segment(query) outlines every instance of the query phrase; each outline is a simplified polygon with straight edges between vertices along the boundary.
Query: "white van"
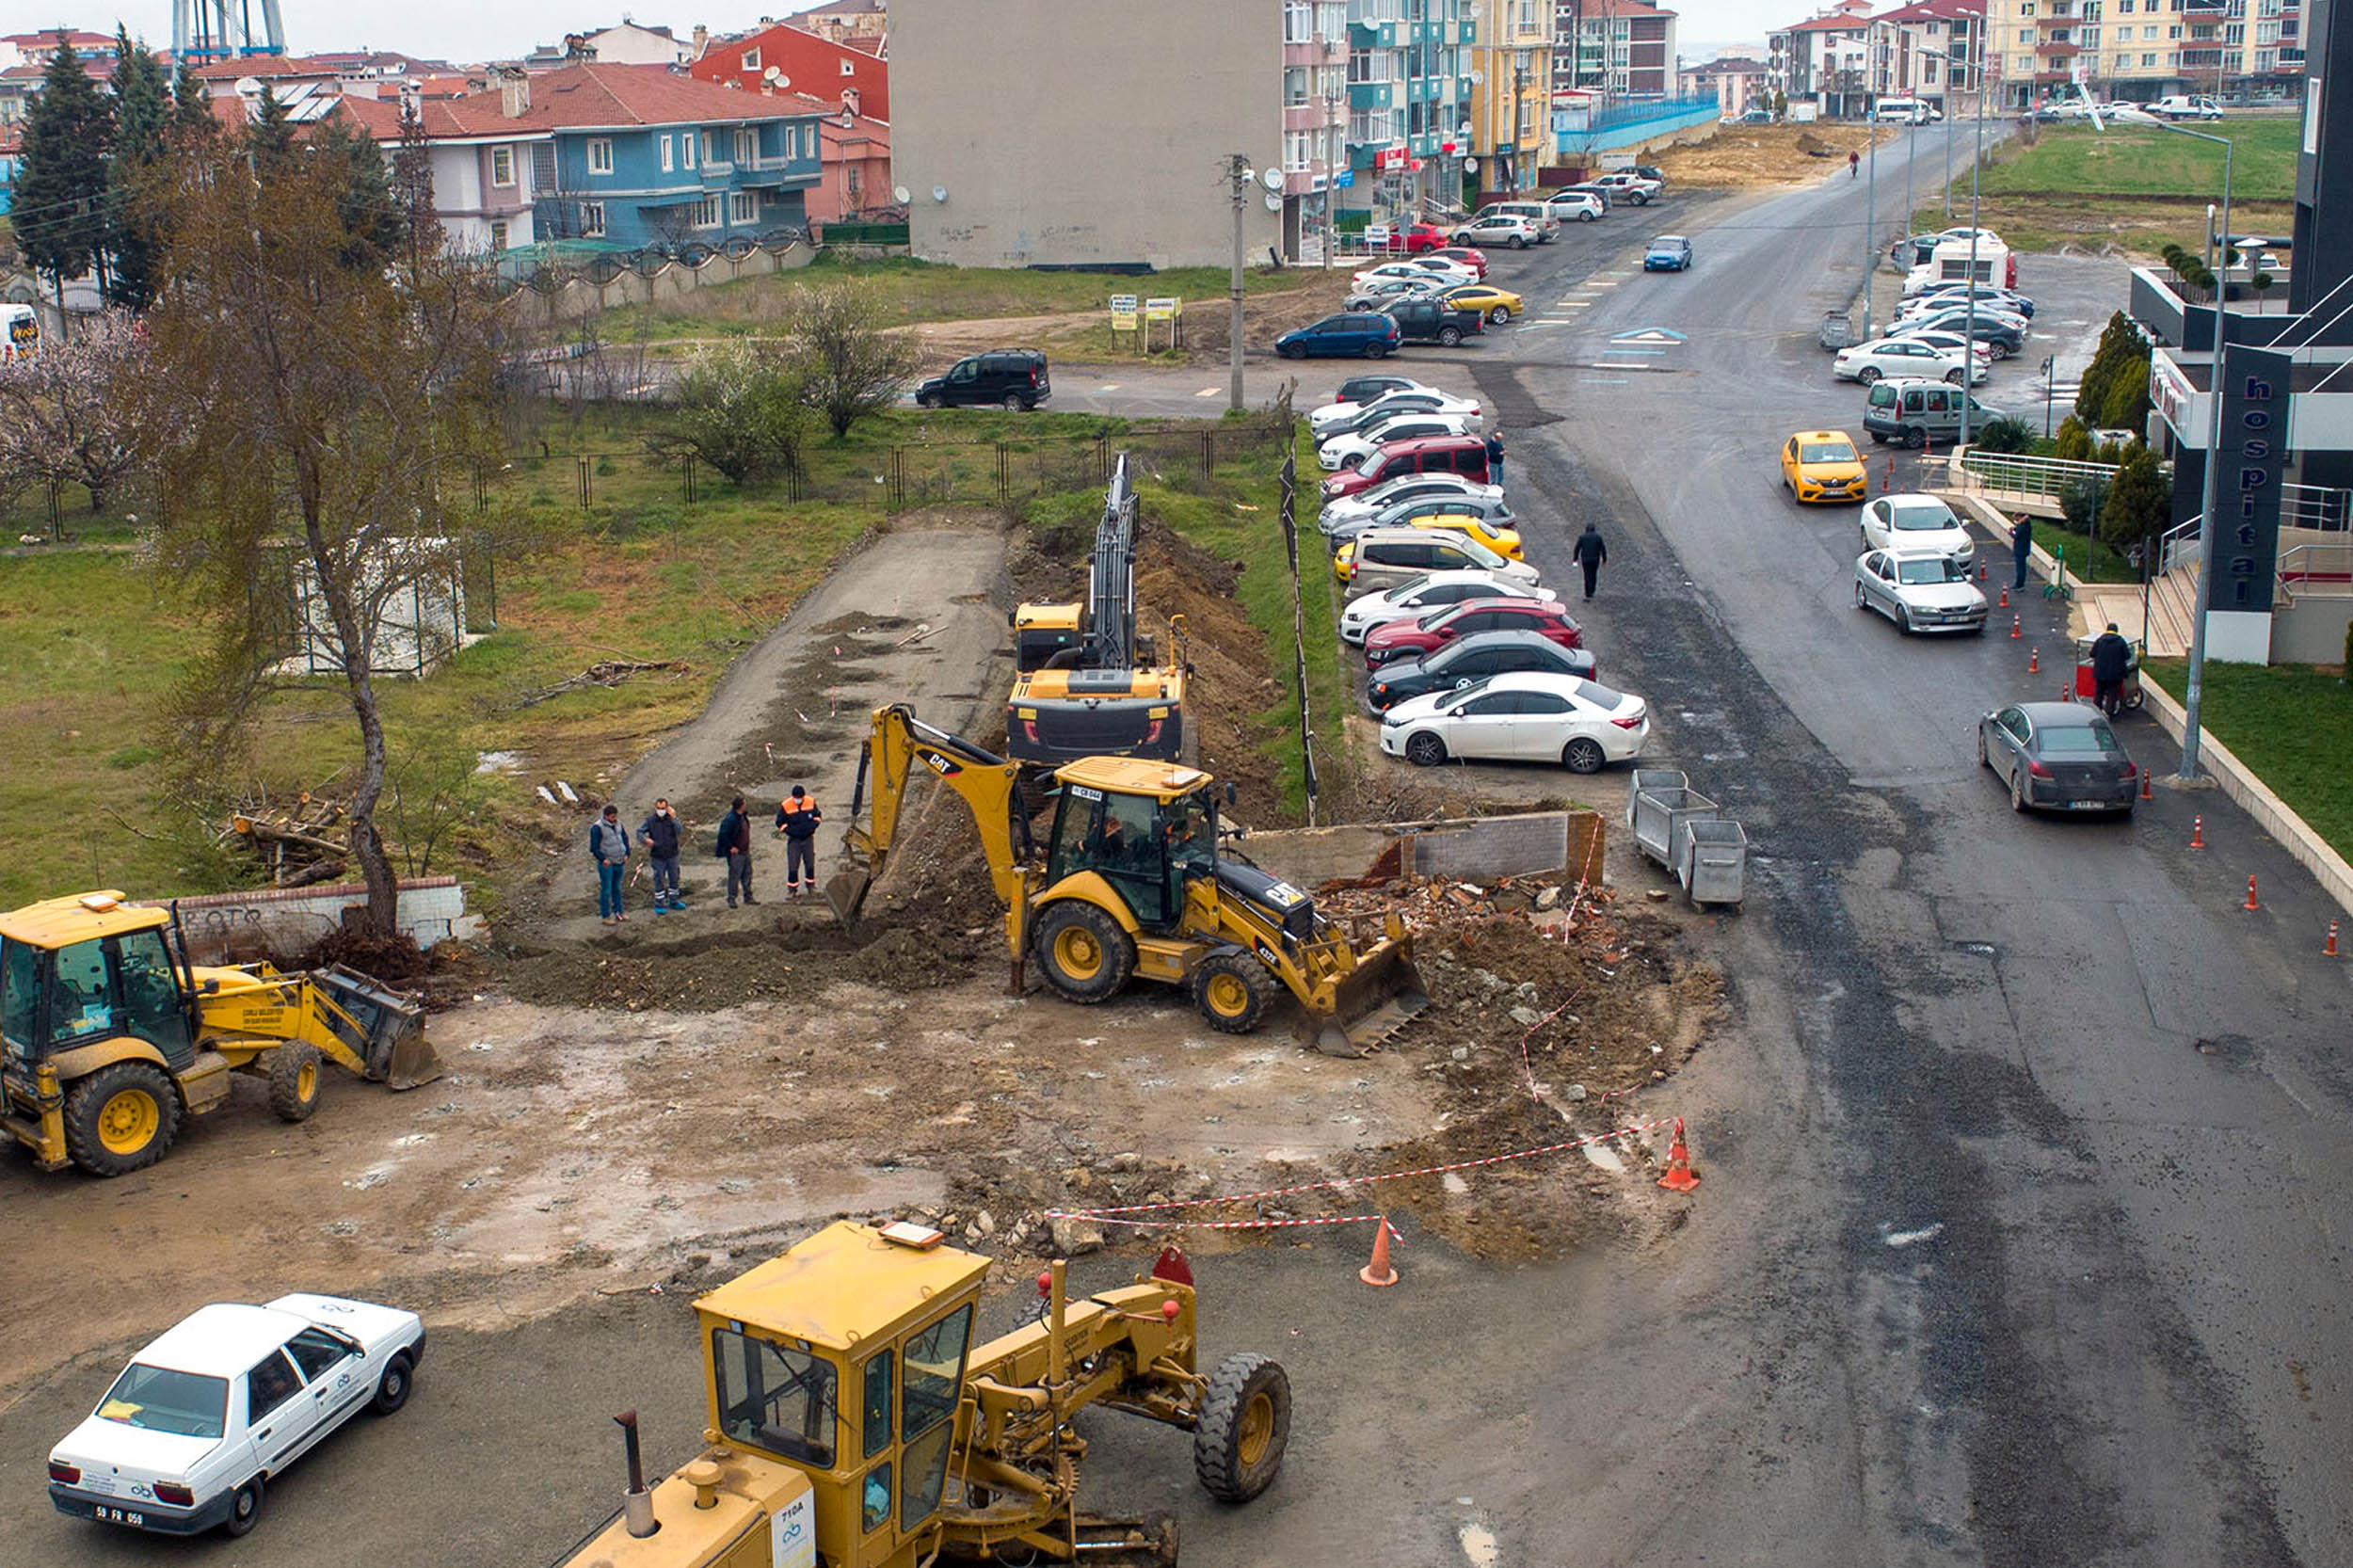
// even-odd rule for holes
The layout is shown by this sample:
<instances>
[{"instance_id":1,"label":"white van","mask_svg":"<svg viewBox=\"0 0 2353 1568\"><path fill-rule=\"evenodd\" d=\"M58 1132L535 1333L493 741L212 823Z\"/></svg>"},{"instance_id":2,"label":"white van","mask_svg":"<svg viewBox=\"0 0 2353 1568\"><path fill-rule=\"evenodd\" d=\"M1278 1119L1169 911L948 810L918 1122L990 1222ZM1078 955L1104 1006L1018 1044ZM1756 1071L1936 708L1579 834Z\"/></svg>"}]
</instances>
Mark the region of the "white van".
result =
<instances>
[{"instance_id":1,"label":"white van","mask_svg":"<svg viewBox=\"0 0 2353 1568\"><path fill-rule=\"evenodd\" d=\"M0 303L0 360L32 353L38 344L40 333L38 320L31 306L13 303Z\"/></svg>"},{"instance_id":2,"label":"white van","mask_svg":"<svg viewBox=\"0 0 2353 1568\"><path fill-rule=\"evenodd\" d=\"M1973 275L1977 281L2013 290L2017 287L2017 264L2015 255L2000 241L1982 232L1973 244L1970 238L1942 238L1924 261L1911 270L1901 291L1907 297L1938 283L1969 280Z\"/></svg>"},{"instance_id":3,"label":"white van","mask_svg":"<svg viewBox=\"0 0 2353 1568\"><path fill-rule=\"evenodd\" d=\"M1935 110L1925 102L1911 98L1881 98L1875 106L1873 116L1876 122L1918 125L1929 123Z\"/></svg>"}]
</instances>

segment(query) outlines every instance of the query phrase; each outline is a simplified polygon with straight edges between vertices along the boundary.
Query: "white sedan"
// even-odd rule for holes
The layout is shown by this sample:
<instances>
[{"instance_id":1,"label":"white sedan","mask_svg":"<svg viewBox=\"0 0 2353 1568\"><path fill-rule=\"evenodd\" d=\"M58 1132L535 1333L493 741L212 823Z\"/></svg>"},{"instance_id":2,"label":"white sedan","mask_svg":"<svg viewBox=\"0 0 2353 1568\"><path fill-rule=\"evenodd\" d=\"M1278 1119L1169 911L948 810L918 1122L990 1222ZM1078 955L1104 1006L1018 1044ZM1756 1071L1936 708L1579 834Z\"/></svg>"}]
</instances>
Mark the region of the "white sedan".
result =
<instances>
[{"instance_id":1,"label":"white sedan","mask_svg":"<svg viewBox=\"0 0 2353 1568\"><path fill-rule=\"evenodd\" d=\"M1969 581L1966 567L1935 550L1872 550L1858 557L1855 568L1855 601L1858 608L1881 613L1904 632L1984 632L1988 611L1985 596Z\"/></svg>"},{"instance_id":2,"label":"white sedan","mask_svg":"<svg viewBox=\"0 0 2353 1568\"><path fill-rule=\"evenodd\" d=\"M1863 550L1929 551L1956 561L1964 569L1975 563L1975 539L1946 503L1930 494L1898 493L1880 497L1865 505L1859 523Z\"/></svg>"},{"instance_id":3,"label":"white sedan","mask_svg":"<svg viewBox=\"0 0 2353 1568\"><path fill-rule=\"evenodd\" d=\"M1646 701L1586 679L1550 672L1527 671L1496 675L1462 687L1410 699L1383 713L1381 735L1382 751L1423 766L1434 766L1452 759L1539 761L1562 765L1577 773L1593 773L1609 763L1631 760L1640 755L1650 729Z\"/></svg>"},{"instance_id":4,"label":"white sedan","mask_svg":"<svg viewBox=\"0 0 2353 1568\"><path fill-rule=\"evenodd\" d=\"M1390 590L1360 596L1349 601L1342 614L1338 630L1343 642L1361 646L1372 630L1394 621L1416 617L1435 609L1472 599L1497 597L1553 600L1555 592L1516 579L1482 570L1451 569L1431 572L1410 580Z\"/></svg>"},{"instance_id":5,"label":"white sedan","mask_svg":"<svg viewBox=\"0 0 2353 1568\"><path fill-rule=\"evenodd\" d=\"M148 1346L120 1373L96 1411L51 1451L47 1467L50 1496L60 1513L134 1529L187 1536L217 1528L240 1536L259 1522L269 1480L363 1408L387 1416L406 1404L425 1335L420 1318L405 1310L339 1298L296 1293L260 1306L217 1304L201 1308Z\"/></svg>"},{"instance_id":6,"label":"white sedan","mask_svg":"<svg viewBox=\"0 0 2353 1568\"><path fill-rule=\"evenodd\" d=\"M1385 280L1400 279L1427 285L1444 286L1479 280L1476 272L1470 268L1448 261L1441 267L1423 264L1429 258L1412 262L1388 262L1355 273L1352 280L1352 288L1361 290L1373 282Z\"/></svg>"},{"instance_id":7,"label":"white sedan","mask_svg":"<svg viewBox=\"0 0 2353 1568\"><path fill-rule=\"evenodd\" d=\"M1482 415L1481 406L1475 400L1457 397L1433 389L1419 388L1391 392L1369 402L1330 404L1312 410L1309 415L1312 437L1319 441L1346 428L1394 412L1406 410L1479 417Z\"/></svg>"},{"instance_id":8,"label":"white sedan","mask_svg":"<svg viewBox=\"0 0 2353 1568\"><path fill-rule=\"evenodd\" d=\"M1939 378L1961 384L1966 363L1971 382L1981 382L1987 374L1985 366L1954 351L1942 350L1907 338L1880 338L1837 351L1833 366L1837 378L1862 381L1865 386L1883 377Z\"/></svg>"},{"instance_id":9,"label":"white sedan","mask_svg":"<svg viewBox=\"0 0 2353 1568\"><path fill-rule=\"evenodd\" d=\"M1321 503L1321 522L1325 533L1368 522L1397 501L1465 494L1491 501L1502 500L1502 488L1448 472L1434 471L1406 474L1356 494Z\"/></svg>"},{"instance_id":10,"label":"white sedan","mask_svg":"<svg viewBox=\"0 0 2353 1568\"><path fill-rule=\"evenodd\" d=\"M1326 472L1354 467L1363 457L1388 443L1432 436L1475 433L1479 423L1478 416L1402 411L1321 442L1318 449L1318 463Z\"/></svg>"}]
</instances>

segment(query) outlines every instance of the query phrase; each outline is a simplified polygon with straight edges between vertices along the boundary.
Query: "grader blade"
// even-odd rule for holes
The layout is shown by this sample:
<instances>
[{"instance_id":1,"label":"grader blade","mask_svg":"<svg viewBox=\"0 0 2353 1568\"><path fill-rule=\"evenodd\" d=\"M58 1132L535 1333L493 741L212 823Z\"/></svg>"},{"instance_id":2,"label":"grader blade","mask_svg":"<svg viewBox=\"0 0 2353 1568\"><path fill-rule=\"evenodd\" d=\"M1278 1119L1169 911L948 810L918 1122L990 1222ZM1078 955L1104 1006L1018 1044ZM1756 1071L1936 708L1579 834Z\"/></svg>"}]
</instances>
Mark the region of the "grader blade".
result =
<instances>
[{"instance_id":1,"label":"grader blade","mask_svg":"<svg viewBox=\"0 0 2353 1568\"><path fill-rule=\"evenodd\" d=\"M1353 969L1337 983L1332 1014L1328 1016L1307 1016L1312 1045L1324 1055L1345 1058L1361 1058L1431 1004L1412 957L1410 936L1382 941L1360 956Z\"/></svg>"}]
</instances>

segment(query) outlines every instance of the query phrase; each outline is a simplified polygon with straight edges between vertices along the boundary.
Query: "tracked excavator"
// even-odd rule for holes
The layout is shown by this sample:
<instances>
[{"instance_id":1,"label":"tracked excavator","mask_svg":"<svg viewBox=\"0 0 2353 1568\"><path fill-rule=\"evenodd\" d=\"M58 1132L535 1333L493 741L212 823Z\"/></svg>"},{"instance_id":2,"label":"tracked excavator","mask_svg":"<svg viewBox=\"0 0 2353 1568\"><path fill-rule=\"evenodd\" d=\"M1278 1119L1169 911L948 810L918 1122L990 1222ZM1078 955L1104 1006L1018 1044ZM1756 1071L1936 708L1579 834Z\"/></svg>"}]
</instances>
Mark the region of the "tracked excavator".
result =
<instances>
[{"instance_id":1,"label":"tracked excavator","mask_svg":"<svg viewBox=\"0 0 2353 1568\"><path fill-rule=\"evenodd\" d=\"M152 1164L168 1151L184 1120L227 1103L232 1072L264 1080L273 1111L287 1122L307 1119L318 1106L325 1062L399 1091L434 1080L443 1069L423 1030L423 1004L345 967L283 974L267 964L213 967L191 965L176 910L131 904L120 891L103 890L45 901L0 915L0 1128L27 1148L43 1171L74 1165L92 1175L114 1177Z\"/></svg>"},{"instance_id":2,"label":"tracked excavator","mask_svg":"<svg viewBox=\"0 0 2353 1568\"><path fill-rule=\"evenodd\" d=\"M1089 1446L1071 1424L1080 1410L1115 1409L1192 1432L1195 1478L1220 1502L1246 1503L1274 1481L1287 1448L1292 1400L1282 1366L1259 1354L1231 1354L1206 1376L1196 1369L1195 1290L1187 1259L1172 1246L1133 1284L1070 1300L1064 1263L1048 1266L1034 1320L991 1341L970 1344L990 1259L941 1244L939 1232L904 1223L879 1226L840 1221L695 1302L709 1400L703 1452L654 1486L645 1484L635 1412L620 1415L629 1482L621 1511L563 1559L562 1568L926 1568L935 1563L1170 1565L1177 1560L1174 1520L1102 1517L1080 1507L1080 1466Z\"/></svg>"},{"instance_id":3,"label":"tracked excavator","mask_svg":"<svg viewBox=\"0 0 2353 1568\"><path fill-rule=\"evenodd\" d=\"M876 709L860 760L844 848L850 865L826 883L827 901L845 924L855 922L872 883L889 862L918 769L955 793L972 814L1003 917L1016 990L1023 989L1029 961L1052 991L1079 1004L1101 1003L1139 978L1185 987L1211 1027L1236 1034L1257 1029L1286 988L1299 1001L1304 1037L1327 1055L1358 1056L1428 1005L1402 925L1395 916L1362 952L1300 890L1222 850L1217 782L1206 772L1173 762L1121 757L1088 757L1053 770L1051 824L1043 844L1034 843L1020 764L920 721L905 704Z\"/></svg>"}]
</instances>

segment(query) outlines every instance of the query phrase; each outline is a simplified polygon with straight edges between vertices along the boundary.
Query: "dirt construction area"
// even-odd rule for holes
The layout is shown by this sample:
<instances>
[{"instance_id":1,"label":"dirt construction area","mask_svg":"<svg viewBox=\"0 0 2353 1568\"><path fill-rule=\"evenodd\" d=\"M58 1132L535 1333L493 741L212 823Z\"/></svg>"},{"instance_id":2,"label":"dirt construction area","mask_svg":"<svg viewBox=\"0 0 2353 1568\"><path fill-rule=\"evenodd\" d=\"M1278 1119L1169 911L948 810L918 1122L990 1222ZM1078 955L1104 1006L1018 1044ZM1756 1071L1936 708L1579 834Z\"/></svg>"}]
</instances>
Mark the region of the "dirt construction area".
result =
<instances>
[{"instance_id":1,"label":"dirt construction area","mask_svg":"<svg viewBox=\"0 0 2353 1568\"><path fill-rule=\"evenodd\" d=\"M779 787L805 780L827 808L820 872L833 870L867 708L896 697L985 744L1001 730L1004 614L1022 586L1066 583L1058 554L986 518L926 519L876 538L750 653L697 722L652 745L615 791L631 824L664 792L687 820L690 909L656 919L633 889L630 924L600 926L580 840L590 808L549 821L549 869L487 950L435 965L430 1030L448 1074L406 1095L343 1079L307 1123L275 1121L258 1083L238 1082L231 1106L192 1125L162 1164L114 1181L40 1175L13 1155L0 1176L15 1222L0 1320L43 1329L0 1341L0 1517L25 1556L74 1561L93 1528L46 1512L37 1458L103 1385L122 1351L201 1304L313 1289L397 1302L460 1344L535 1344L533 1323L714 1284L840 1216L916 1216L994 1258L1010 1293L1049 1256L1144 1259L1165 1239L1209 1257L1299 1241L1264 1223L1368 1218L1385 1210L1475 1259L1498 1264L1561 1256L1593 1236L1652 1236L1676 1212L1655 1188L1662 1134L1562 1146L1654 1119L1641 1096L1702 1048L1721 1007L1718 976L1687 953L1687 927L1633 893L1551 877L1505 888L1353 888L1352 908L1392 893L1427 910L1417 951L1431 1006L1362 1060L1323 1057L1294 1038L1289 1003L1257 1034L1215 1032L1177 989L1140 984L1095 1008L1011 990L1001 926L958 801L935 791L856 930L840 930L820 900L786 901L768 816ZM1241 776L1245 801L1279 799L1252 739L1269 657L1206 559L1161 539L1144 552L1146 596L1192 593L1204 766ZM710 824L735 790L753 795L760 904L730 912L716 896ZM536 1443L529 1358L471 1372L469 1393L511 1416L455 1443L525 1450ZM264 1557L222 1551L217 1561L426 1561L392 1546L372 1557L319 1555L291 1528ZM514 1561L547 1560L572 1537L555 1522L503 1519ZM1307 1233L1334 1269L1371 1235L1354 1223ZM1367 1178L1536 1149L1552 1153L1368 1184ZM609 1501L589 1494L555 1508L592 1520Z\"/></svg>"}]
</instances>

